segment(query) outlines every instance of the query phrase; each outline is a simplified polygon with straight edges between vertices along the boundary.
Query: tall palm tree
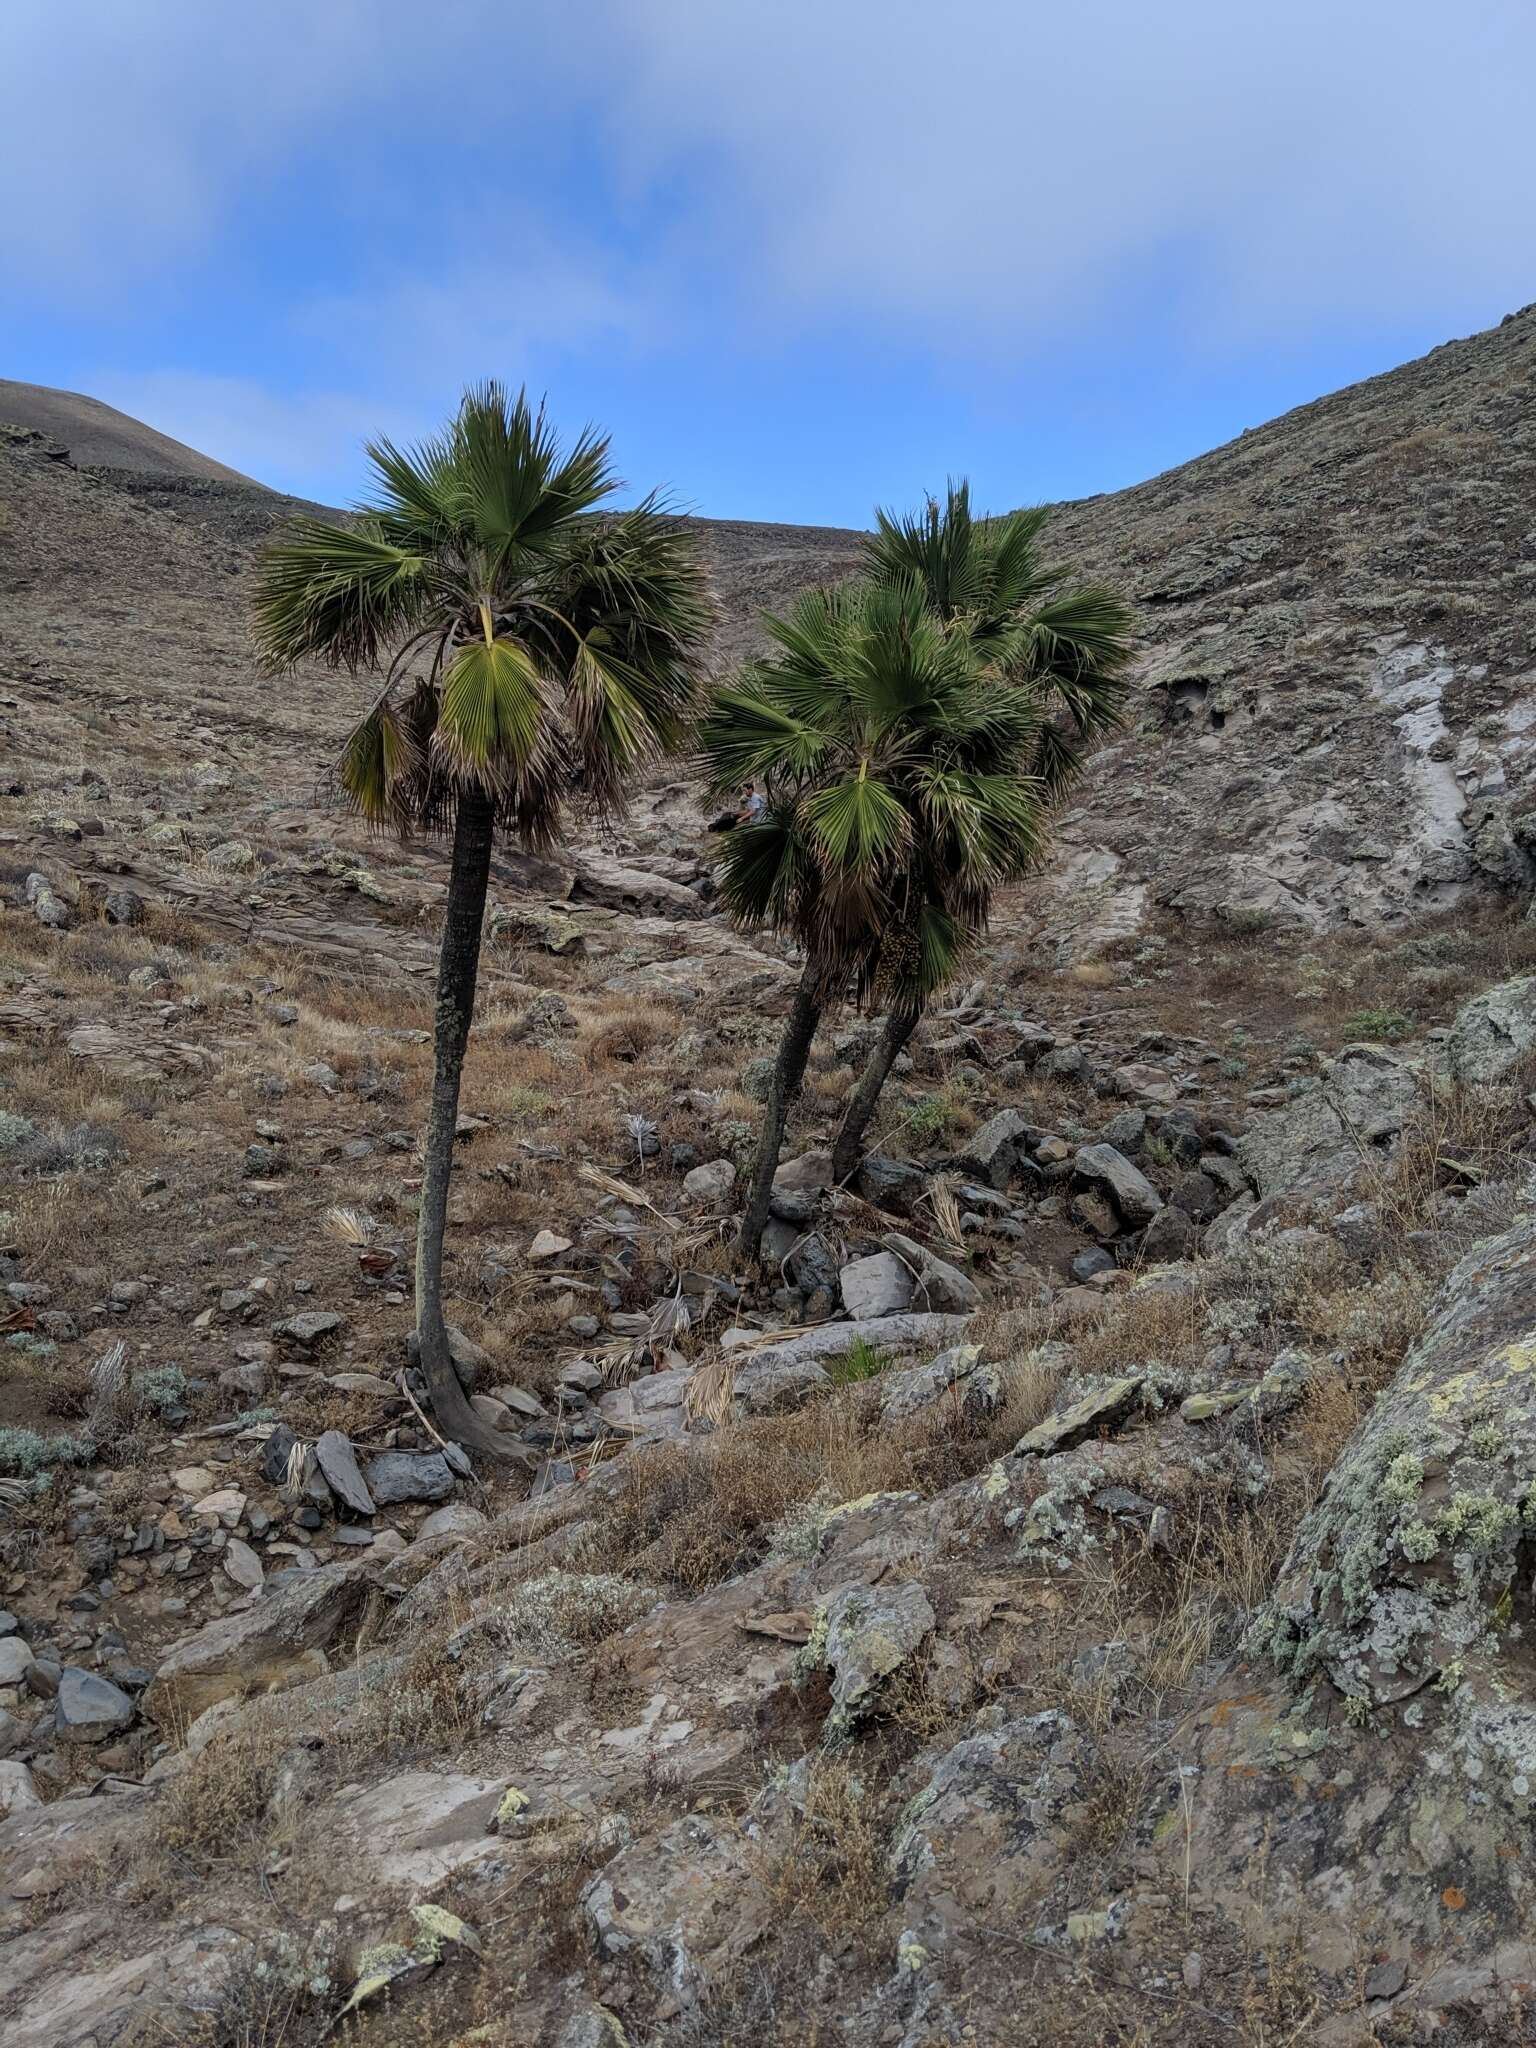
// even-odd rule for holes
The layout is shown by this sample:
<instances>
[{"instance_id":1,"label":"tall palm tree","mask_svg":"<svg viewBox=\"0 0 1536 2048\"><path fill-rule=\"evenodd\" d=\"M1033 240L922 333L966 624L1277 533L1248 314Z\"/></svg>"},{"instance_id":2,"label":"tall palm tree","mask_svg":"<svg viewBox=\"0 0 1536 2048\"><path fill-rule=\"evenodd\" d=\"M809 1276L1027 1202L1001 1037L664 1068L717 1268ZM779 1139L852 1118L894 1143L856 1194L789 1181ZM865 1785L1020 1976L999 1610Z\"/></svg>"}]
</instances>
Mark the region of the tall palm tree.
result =
<instances>
[{"instance_id":1,"label":"tall palm tree","mask_svg":"<svg viewBox=\"0 0 1536 2048\"><path fill-rule=\"evenodd\" d=\"M605 438L586 430L564 451L542 411L493 382L469 389L449 427L417 448L369 444L374 490L349 527L301 518L264 556L255 603L255 634L267 668L280 673L307 659L381 676L381 688L345 744L338 775L351 804L375 827L450 836L452 849L436 998L435 1070L426 1137L415 1272L419 1355L436 1413L448 1435L495 1456L515 1456L514 1442L487 1426L471 1407L452 1365L443 1307L443 1245L462 1070L472 1020L493 839L498 830L535 850L558 840L571 799L617 809L638 767L683 739L696 704L700 657L712 614L693 540L650 498L628 512L598 512L617 487Z\"/></svg>"},{"instance_id":2,"label":"tall palm tree","mask_svg":"<svg viewBox=\"0 0 1536 2048\"><path fill-rule=\"evenodd\" d=\"M1042 745L1037 695L994 668L966 622L939 619L919 578L892 579L810 592L785 616L764 622L777 650L716 691L701 730L701 749L712 792L721 795L759 781L767 794L761 816L725 834L719 859L721 901L738 926L768 925L798 941L806 957L776 1059L738 1243L757 1256L790 1108L800 1089L815 1032L823 1013L850 993L864 998L890 986L925 999L951 975L996 883L1027 869L1039 846L1043 793L1030 768Z\"/></svg>"},{"instance_id":3,"label":"tall palm tree","mask_svg":"<svg viewBox=\"0 0 1536 2048\"><path fill-rule=\"evenodd\" d=\"M866 546L867 572L876 583L906 585L916 578L932 614L946 625L963 625L976 652L1009 686L1028 692L1039 712L1033 745L1024 763L1044 807L1050 807L1080 775L1090 745L1115 727L1123 710L1133 645L1133 617L1124 600L1102 583L1067 581L1065 570L1042 561L1039 545L1050 511L1042 506L997 519L974 519L967 483L949 484L943 504L931 496L916 518L877 512L877 530ZM899 980L881 991L888 1005L885 1026L852 1093L832 1151L833 1174L841 1182L856 1172L866 1132L887 1078L922 1016L932 986ZM968 894L966 943L955 947L955 962L984 931L992 894L989 888Z\"/></svg>"}]
</instances>

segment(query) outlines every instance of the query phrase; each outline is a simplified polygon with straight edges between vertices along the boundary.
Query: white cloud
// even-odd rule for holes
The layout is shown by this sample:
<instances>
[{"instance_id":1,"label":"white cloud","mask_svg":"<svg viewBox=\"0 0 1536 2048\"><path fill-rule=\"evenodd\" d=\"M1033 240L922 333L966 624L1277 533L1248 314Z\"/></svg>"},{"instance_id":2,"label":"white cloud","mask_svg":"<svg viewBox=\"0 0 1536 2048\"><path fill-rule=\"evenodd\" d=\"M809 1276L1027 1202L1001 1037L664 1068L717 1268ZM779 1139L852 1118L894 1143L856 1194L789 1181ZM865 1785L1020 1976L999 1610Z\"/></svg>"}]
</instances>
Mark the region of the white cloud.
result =
<instances>
[{"instance_id":1,"label":"white cloud","mask_svg":"<svg viewBox=\"0 0 1536 2048\"><path fill-rule=\"evenodd\" d=\"M1529 286L1529 203L1536 181L1536 15L1525 0L1348 0L1164 0L1078 0L1068 9L1028 0L984 0L941 8L911 0L799 0L720 7L715 0L626 0L632 47L617 128L634 163L680 163L703 148L718 171L708 228L713 249L752 252L741 283L759 307L904 319L950 347L1060 336L1121 300L1141 306L1171 286L1201 326L1308 327L1317 317L1392 316L1472 295L1512 304Z\"/></svg>"},{"instance_id":2,"label":"white cloud","mask_svg":"<svg viewBox=\"0 0 1536 2048\"><path fill-rule=\"evenodd\" d=\"M1291 344L1348 323L1474 323L1529 296L1529 196L1536 187L1536 13L1527 0L1162 0L949 0L519 0L324 0L273 0L239 11L191 0L80 0L64 19L50 0L11 0L0 15L0 71L12 81L0 150L10 291L65 315L195 285L224 259L246 280L273 279L273 328L313 340L315 381L410 408L487 360L525 362L564 348L754 348L821 328L991 366L1046 346L1167 329L1191 342ZM357 247L338 236L329 283L292 285L281 242L290 232L315 274L311 219L355 218ZM281 443L290 428L262 417L258 386L180 377L182 393L223 388L231 433ZM339 420L347 400L308 400Z\"/></svg>"}]
</instances>

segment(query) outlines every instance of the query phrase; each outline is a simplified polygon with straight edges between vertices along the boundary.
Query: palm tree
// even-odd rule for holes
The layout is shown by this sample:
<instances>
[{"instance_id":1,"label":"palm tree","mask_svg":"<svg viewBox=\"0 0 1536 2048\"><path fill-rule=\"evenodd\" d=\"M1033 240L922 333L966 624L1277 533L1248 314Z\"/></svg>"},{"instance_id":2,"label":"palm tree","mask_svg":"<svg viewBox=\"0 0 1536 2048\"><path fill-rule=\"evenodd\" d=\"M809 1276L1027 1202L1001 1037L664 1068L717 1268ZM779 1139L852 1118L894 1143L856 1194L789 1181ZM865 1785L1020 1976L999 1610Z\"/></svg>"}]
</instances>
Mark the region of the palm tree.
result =
<instances>
[{"instance_id":1,"label":"palm tree","mask_svg":"<svg viewBox=\"0 0 1536 2048\"><path fill-rule=\"evenodd\" d=\"M915 519L877 512L877 531L866 546L868 573L880 585L919 582L931 613L946 625L963 625L978 656L1009 686L1026 691L1039 710L1035 738L1024 764L1044 807L1052 805L1081 773L1088 747L1117 725L1128 687L1127 671L1133 648L1131 611L1119 596L1101 583L1065 583L1063 569L1042 562L1038 545L1050 508L1023 510L1004 518L977 521L971 511L967 483L950 484L942 505L932 497ZM917 1025L934 987L920 979L886 988L887 1022L851 1095L832 1152L833 1175L841 1183L856 1171L865 1134L886 1080ZM953 948L955 965L986 928L991 888L971 890L964 899L965 939Z\"/></svg>"},{"instance_id":2,"label":"palm tree","mask_svg":"<svg viewBox=\"0 0 1536 2048\"><path fill-rule=\"evenodd\" d=\"M966 620L941 620L917 577L811 591L786 616L764 622L777 650L716 691L700 735L710 790L721 797L750 781L764 784L763 814L725 834L719 859L721 900L737 926L767 925L797 940L806 956L772 1075L739 1241L749 1255L758 1255L790 1106L800 1090L814 1034L824 1012L850 993L862 998L893 988L921 1003L950 977L997 883L1028 868L1039 846L1044 794L1030 767L1041 751L1039 695L994 668Z\"/></svg>"},{"instance_id":3,"label":"palm tree","mask_svg":"<svg viewBox=\"0 0 1536 2048\"><path fill-rule=\"evenodd\" d=\"M453 1368L443 1307L443 1245L462 1070L472 1020L493 838L499 829L533 850L557 841L571 799L617 809L638 767L683 739L695 708L700 655L712 615L692 538L651 499L618 514L597 512L617 487L605 438L585 430L565 452L543 414L493 382L469 389L447 430L416 448L369 444L375 490L350 527L302 518L264 556L255 602L255 633L267 669L280 673L307 659L382 677L380 690L344 745L338 778L352 804L373 827L451 836L452 852L436 997L435 1070L426 1137L417 1247L416 1312L421 1365L444 1432L493 1456L518 1453L473 1411Z\"/></svg>"}]
</instances>

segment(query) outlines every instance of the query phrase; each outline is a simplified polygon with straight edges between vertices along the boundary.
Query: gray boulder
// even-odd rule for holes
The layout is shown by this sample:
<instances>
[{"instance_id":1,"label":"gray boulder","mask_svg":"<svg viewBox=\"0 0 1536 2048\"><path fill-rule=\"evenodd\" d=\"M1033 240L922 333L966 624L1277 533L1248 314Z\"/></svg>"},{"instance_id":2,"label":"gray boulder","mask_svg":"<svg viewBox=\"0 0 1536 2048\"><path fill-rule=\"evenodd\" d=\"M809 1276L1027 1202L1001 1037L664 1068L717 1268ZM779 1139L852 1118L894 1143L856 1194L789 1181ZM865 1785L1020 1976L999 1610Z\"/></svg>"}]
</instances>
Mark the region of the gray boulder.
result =
<instances>
[{"instance_id":1,"label":"gray boulder","mask_svg":"<svg viewBox=\"0 0 1536 2048\"><path fill-rule=\"evenodd\" d=\"M367 1488L377 1506L414 1502L438 1502L448 1499L454 1491L453 1474L444 1456L437 1452L393 1452L381 1453L370 1461L366 1474Z\"/></svg>"},{"instance_id":2,"label":"gray boulder","mask_svg":"<svg viewBox=\"0 0 1536 2048\"><path fill-rule=\"evenodd\" d=\"M162 1726L189 1723L217 1701L281 1687L326 1669L324 1649L359 1615L368 1589L356 1567L332 1564L272 1580L258 1600L210 1623L173 1648L160 1665L146 1697L146 1711Z\"/></svg>"},{"instance_id":3,"label":"gray boulder","mask_svg":"<svg viewBox=\"0 0 1536 2048\"><path fill-rule=\"evenodd\" d=\"M105 1741L129 1727L137 1714L133 1699L113 1682L80 1667L65 1666L61 1672L55 1706L56 1739L65 1744L89 1744Z\"/></svg>"},{"instance_id":4,"label":"gray boulder","mask_svg":"<svg viewBox=\"0 0 1536 2048\"><path fill-rule=\"evenodd\" d=\"M731 1194L737 1181L737 1168L729 1159L719 1159L693 1168L684 1176L682 1186L685 1197L691 1201L707 1204L723 1203Z\"/></svg>"},{"instance_id":5,"label":"gray boulder","mask_svg":"<svg viewBox=\"0 0 1536 2048\"><path fill-rule=\"evenodd\" d=\"M1413 1056L1381 1045L1361 1044L1348 1047L1319 1076L1304 1083L1291 1100L1258 1120L1239 1142L1239 1157L1246 1172L1263 1199L1304 1188L1321 1192L1343 1189L1364 1165L1379 1163L1389 1156L1420 1097L1419 1067Z\"/></svg>"},{"instance_id":6,"label":"gray boulder","mask_svg":"<svg viewBox=\"0 0 1536 2048\"><path fill-rule=\"evenodd\" d=\"M331 1430L323 1433L315 1443L315 1454L321 1473L339 1500L356 1514L372 1517L376 1506L359 1470L354 1450L348 1438L341 1431Z\"/></svg>"},{"instance_id":7,"label":"gray boulder","mask_svg":"<svg viewBox=\"0 0 1536 2048\"><path fill-rule=\"evenodd\" d=\"M0 1687L14 1687L24 1683L35 1662L34 1652L22 1638L13 1635L0 1641Z\"/></svg>"},{"instance_id":8,"label":"gray boulder","mask_svg":"<svg viewBox=\"0 0 1536 2048\"><path fill-rule=\"evenodd\" d=\"M344 1319L340 1314L326 1311L306 1310L280 1321L274 1328L274 1335L307 1350L341 1328Z\"/></svg>"},{"instance_id":9,"label":"gray boulder","mask_svg":"<svg viewBox=\"0 0 1536 2048\"><path fill-rule=\"evenodd\" d=\"M925 1170L911 1162L876 1152L865 1158L856 1172L854 1183L857 1193L875 1206L890 1213L910 1217L928 1190L929 1176Z\"/></svg>"},{"instance_id":10,"label":"gray boulder","mask_svg":"<svg viewBox=\"0 0 1536 2048\"><path fill-rule=\"evenodd\" d=\"M721 1336L721 1349L728 1353L751 1344L753 1365L770 1360L811 1361L817 1363L843 1356L858 1342L890 1355L923 1351L928 1353L963 1340L971 1324L968 1316L933 1313L908 1313L883 1317L834 1321L796 1331L786 1331L770 1345L761 1344L761 1332L748 1329L728 1329Z\"/></svg>"},{"instance_id":11,"label":"gray boulder","mask_svg":"<svg viewBox=\"0 0 1536 2048\"><path fill-rule=\"evenodd\" d=\"M735 1372L732 1391L733 1407L739 1418L792 1412L805 1404L813 1395L830 1389L832 1382L826 1371L813 1360L786 1358L774 1351L745 1359Z\"/></svg>"},{"instance_id":12,"label":"gray boulder","mask_svg":"<svg viewBox=\"0 0 1536 2048\"><path fill-rule=\"evenodd\" d=\"M30 1769L25 1763L17 1760L0 1761L0 1821L13 1814L37 1810L43 1805Z\"/></svg>"},{"instance_id":13,"label":"gray boulder","mask_svg":"<svg viewBox=\"0 0 1536 2048\"><path fill-rule=\"evenodd\" d=\"M941 1259L917 1241L898 1232L890 1232L881 1239L882 1243L908 1270L915 1282L908 1302L901 1305L942 1312L968 1313L982 1307L983 1295L975 1282L953 1265Z\"/></svg>"},{"instance_id":14,"label":"gray boulder","mask_svg":"<svg viewBox=\"0 0 1536 2048\"><path fill-rule=\"evenodd\" d=\"M911 1305L914 1295L914 1276L903 1261L887 1250L852 1262L841 1271L840 1286L843 1304L849 1315L857 1319L876 1318L900 1314Z\"/></svg>"},{"instance_id":15,"label":"gray boulder","mask_svg":"<svg viewBox=\"0 0 1536 2048\"><path fill-rule=\"evenodd\" d=\"M1536 1049L1536 975L1511 979L1468 1001L1457 1013L1446 1049L1448 1068L1453 1079L1464 1084L1486 1084L1502 1080L1515 1065Z\"/></svg>"},{"instance_id":16,"label":"gray boulder","mask_svg":"<svg viewBox=\"0 0 1536 2048\"><path fill-rule=\"evenodd\" d=\"M1073 1170L1077 1178L1106 1192L1124 1223L1133 1228L1149 1224L1163 1205L1161 1195L1141 1171L1112 1146L1101 1143L1081 1147L1074 1157Z\"/></svg>"},{"instance_id":17,"label":"gray boulder","mask_svg":"<svg viewBox=\"0 0 1536 2048\"><path fill-rule=\"evenodd\" d=\"M1022 1169L1028 1165L1030 1126L1016 1109L1003 1109L990 1118L967 1140L964 1149L951 1161L956 1171L975 1177L989 1187L1000 1191L1006 1189Z\"/></svg>"},{"instance_id":18,"label":"gray boulder","mask_svg":"<svg viewBox=\"0 0 1536 2048\"><path fill-rule=\"evenodd\" d=\"M484 1513L466 1503L455 1502L437 1509L423 1521L417 1535L418 1542L440 1537L465 1537L475 1535L489 1526L489 1519Z\"/></svg>"},{"instance_id":19,"label":"gray boulder","mask_svg":"<svg viewBox=\"0 0 1536 2048\"><path fill-rule=\"evenodd\" d=\"M70 909L56 893L47 878L35 872L27 876L24 888L25 899L40 922L51 929L66 929L73 922Z\"/></svg>"},{"instance_id":20,"label":"gray boulder","mask_svg":"<svg viewBox=\"0 0 1536 2048\"><path fill-rule=\"evenodd\" d=\"M1187 1258L1195 1250L1198 1240L1198 1232L1192 1218L1181 1208L1170 1205L1160 1209L1148 1225L1141 1241L1141 1256L1149 1263L1165 1263Z\"/></svg>"}]
</instances>

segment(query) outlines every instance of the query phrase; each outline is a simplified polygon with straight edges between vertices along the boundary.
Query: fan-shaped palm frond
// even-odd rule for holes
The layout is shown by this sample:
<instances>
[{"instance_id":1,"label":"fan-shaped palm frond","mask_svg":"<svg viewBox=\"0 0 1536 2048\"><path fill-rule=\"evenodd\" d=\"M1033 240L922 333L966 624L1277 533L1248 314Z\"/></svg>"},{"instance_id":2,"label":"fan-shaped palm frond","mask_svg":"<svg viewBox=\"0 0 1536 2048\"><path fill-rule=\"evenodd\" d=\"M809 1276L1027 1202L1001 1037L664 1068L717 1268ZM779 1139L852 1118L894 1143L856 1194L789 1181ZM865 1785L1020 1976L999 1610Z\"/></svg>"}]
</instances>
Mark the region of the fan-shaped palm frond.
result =
<instances>
[{"instance_id":1,"label":"fan-shaped palm frond","mask_svg":"<svg viewBox=\"0 0 1536 2048\"><path fill-rule=\"evenodd\" d=\"M1114 729L1123 711L1134 644L1132 612L1121 598L1102 583L1065 581L1065 570L1040 559L1039 543L1049 521L1049 508L1038 507L982 521L972 515L967 484L949 484L943 503L930 497L921 516L901 518L882 511L866 551L870 574L883 585L920 580L929 608L942 622L966 626L978 651L1001 673L1030 687L1039 711L1033 772L1050 794L1059 795L1081 770L1087 742Z\"/></svg>"},{"instance_id":2,"label":"fan-shaped palm frond","mask_svg":"<svg viewBox=\"0 0 1536 2048\"><path fill-rule=\"evenodd\" d=\"M615 487L606 439L587 430L566 453L542 411L492 382L471 389L446 433L406 450L384 439L368 447L377 492L352 527L302 520L266 552L254 611L258 645L271 671L313 658L354 670L377 669L398 649L382 695L346 746L339 779L366 818L402 830L440 825L466 790L491 800L499 823L533 846L558 834L562 801L577 791L598 805L618 805L638 766L681 740L697 697L699 656L713 616L692 536L653 498L613 516L597 510ZM415 658L432 707L417 705L407 725L430 759L430 772L385 762L385 740L399 752L405 730L389 709Z\"/></svg>"}]
</instances>

